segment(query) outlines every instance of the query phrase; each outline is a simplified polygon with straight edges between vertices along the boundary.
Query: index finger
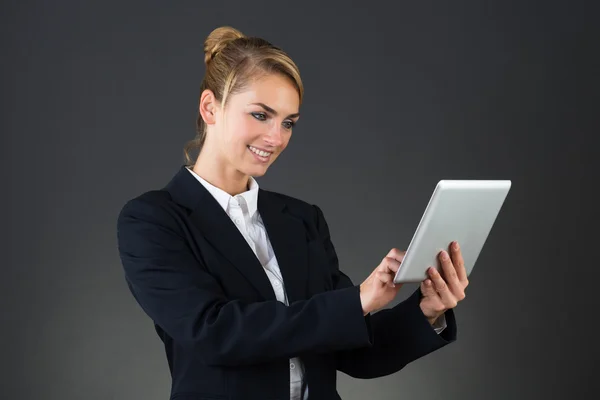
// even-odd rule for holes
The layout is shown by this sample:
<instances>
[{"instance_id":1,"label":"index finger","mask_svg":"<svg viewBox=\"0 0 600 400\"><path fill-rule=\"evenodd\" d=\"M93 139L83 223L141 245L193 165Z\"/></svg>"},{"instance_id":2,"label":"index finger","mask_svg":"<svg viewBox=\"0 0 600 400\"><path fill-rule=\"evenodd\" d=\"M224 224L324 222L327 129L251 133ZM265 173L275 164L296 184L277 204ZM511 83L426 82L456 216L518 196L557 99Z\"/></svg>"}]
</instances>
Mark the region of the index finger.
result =
<instances>
[{"instance_id":1,"label":"index finger","mask_svg":"<svg viewBox=\"0 0 600 400\"><path fill-rule=\"evenodd\" d=\"M386 256L383 260L380 266L379 270L382 272L386 273L390 273L390 272L395 274L398 270L400 265L400 262L396 259L395 258Z\"/></svg>"},{"instance_id":2,"label":"index finger","mask_svg":"<svg viewBox=\"0 0 600 400\"><path fill-rule=\"evenodd\" d=\"M461 282L465 282L467 279L466 269L464 264L464 260L461 252L460 247L457 241L456 241L451 244L451 250L450 254L454 264L458 278Z\"/></svg>"},{"instance_id":3,"label":"index finger","mask_svg":"<svg viewBox=\"0 0 600 400\"><path fill-rule=\"evenodd\" d=\"M406 252L404 251L400 251L400 250L396 248L392 248L388 254L385 256L388 257L395 259L400 262L402 261Z\"/></svg>"}]
</instances>

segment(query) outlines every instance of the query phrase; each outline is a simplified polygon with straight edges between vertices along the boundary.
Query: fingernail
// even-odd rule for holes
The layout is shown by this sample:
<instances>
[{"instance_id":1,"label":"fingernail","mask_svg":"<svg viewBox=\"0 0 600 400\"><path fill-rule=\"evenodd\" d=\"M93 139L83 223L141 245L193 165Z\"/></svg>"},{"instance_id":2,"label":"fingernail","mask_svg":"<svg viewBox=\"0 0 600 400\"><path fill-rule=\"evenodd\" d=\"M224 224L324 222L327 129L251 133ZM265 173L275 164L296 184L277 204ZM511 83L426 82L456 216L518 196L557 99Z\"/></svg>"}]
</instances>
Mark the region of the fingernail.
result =
<instances>
[{"instance_id":1,"label":"fingernail","mask_svg":"<svg viewBox=\"0 0 600 400\"><path fill-rule=\"evenodd\" d=\"M448 258L448 254L444 251L442 251L441 256L442 260L447 260Z\"/></svg>"},{"instance_id":2,"label":"fingernail","mask_svg":"<svg viewBox=\"0 0 600 400\"><path fill-rule=\"evenodd\" d=\"M454 242L454 245L453 246L454 250L458 250L459 249L459 245L458 242Z\"/></svg>"}]
</instances>

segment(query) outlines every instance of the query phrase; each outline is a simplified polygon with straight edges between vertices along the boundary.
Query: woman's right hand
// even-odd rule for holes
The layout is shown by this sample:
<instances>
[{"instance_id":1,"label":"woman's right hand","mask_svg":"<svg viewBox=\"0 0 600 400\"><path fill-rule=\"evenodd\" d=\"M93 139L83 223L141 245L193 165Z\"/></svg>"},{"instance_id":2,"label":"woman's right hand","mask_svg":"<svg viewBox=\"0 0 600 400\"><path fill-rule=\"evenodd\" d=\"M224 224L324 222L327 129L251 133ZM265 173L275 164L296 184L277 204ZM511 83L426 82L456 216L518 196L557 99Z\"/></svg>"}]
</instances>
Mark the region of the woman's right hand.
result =
<instances>
[{"instance_id":1,"label":"woman's right hand","mask_svg":"<svg viewBox=\"0 0 600 400\"><path fill-rule=\"evenodd\" d=\"M393 280L404 256L405 252L397 249L393 247L379 265L360 286L360 298L364 315L384 307L394 299L402 285L403 284L394 284Z\"/></svg>"}]
</instances>

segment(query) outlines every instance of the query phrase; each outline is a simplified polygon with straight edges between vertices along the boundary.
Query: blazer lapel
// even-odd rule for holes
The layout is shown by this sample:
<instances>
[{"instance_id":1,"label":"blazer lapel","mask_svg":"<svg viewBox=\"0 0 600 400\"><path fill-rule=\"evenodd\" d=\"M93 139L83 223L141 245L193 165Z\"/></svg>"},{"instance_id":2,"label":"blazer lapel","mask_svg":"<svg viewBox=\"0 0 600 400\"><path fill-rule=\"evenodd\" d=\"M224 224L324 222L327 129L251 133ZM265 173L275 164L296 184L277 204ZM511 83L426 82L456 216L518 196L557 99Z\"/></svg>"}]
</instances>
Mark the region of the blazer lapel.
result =
<instances>
[{"instance_id":1,"label":"blazer lapel","mask_svg":"<svg viewBox=\"0 0 600 400\"><path fill-rule=\"evenodd\" d=\"M259 188L258 208L281 271L289 303L306 298L308 291L308 250L305 229L303 221L287 212L285 203L273 194Z\"/></svg>"},{"instance_id":2,"label":"blazer lapel","mask_svg":"<svg viewBox=\"0 0 600 400\"><path fill-rule=\"evenodd\" d=\"M243 274L265 299L276 299L274 291L263 267L258 259L228 215L201 183L196 180L183 165L166 187L175 201L191 210L190 217L195 225L212 245ZM305 229L303 221L288 212L286 204L279 198L270 192L259 189L258 200L258 211L262 219L281 271L289 303L306 298L308 291L308 249Z\"/></svg>"},{"instance_id":3,"label":"blazer lapel","mask_svg":"<svg viewBox=\"0 0 600 400\"><path fill-rule=\"evenodd\" d=\"M264 298L275 300L276 296L265 272L260 262L228 215L210 193L183 166L166 188L177 202L192 210L190 217L195 225L209 242L244 275L251 285L255 287Z\"/></svg>"}]
</instances>

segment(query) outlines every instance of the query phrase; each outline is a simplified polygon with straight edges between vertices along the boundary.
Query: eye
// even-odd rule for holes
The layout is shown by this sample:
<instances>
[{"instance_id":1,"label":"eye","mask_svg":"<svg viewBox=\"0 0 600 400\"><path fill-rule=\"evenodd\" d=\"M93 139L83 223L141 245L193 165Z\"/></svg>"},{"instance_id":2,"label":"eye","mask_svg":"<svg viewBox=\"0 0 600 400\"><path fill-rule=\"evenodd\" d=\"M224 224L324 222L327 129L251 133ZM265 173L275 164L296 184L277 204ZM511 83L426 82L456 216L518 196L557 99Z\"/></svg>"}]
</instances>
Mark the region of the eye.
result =
<instances>
[{"instance_id":1,"label":"eye","mask_svg":"<svg viewBox=\"0 0 600 400\"><path fill-rule=\"evenodd\" d=\"M284 127L289 130L290 129L292 129L296 124L296 122L289 120L283 122Z\"/></svg>"},{"instance_id":2,"label":"eye","mask_svg":"<svg viewBox=\"0 0 600 400\"><path fill-rule=\"evenodd\" d=\"M267 118L265 113L257 112L252 112L251 115L255 118L261 121L265 121L266 119Z\"/></svg>"}]
</instances>

